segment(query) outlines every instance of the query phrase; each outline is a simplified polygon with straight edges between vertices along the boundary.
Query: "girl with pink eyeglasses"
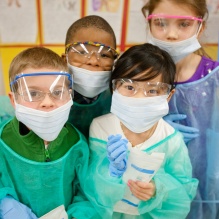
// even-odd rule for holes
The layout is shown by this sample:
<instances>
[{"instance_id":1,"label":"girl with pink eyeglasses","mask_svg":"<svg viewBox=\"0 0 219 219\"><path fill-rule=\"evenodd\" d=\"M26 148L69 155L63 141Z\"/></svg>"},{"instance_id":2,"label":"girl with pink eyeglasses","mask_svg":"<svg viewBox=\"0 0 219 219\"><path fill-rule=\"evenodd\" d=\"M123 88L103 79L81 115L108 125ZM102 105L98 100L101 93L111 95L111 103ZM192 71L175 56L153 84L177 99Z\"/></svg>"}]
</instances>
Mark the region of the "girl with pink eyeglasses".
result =
<instances>
[{"instance_id":1,"label":"girl with pink eyeglasses","mask_svg":"<svg viewBox=\"0 0 219 219\"><path fill-rule=\"evenodd\" d=\"M199 186L196 197L192 203L190 212L187 218L202 219L214 219L219 218L219 124L219 116L218 112L219 108L219 63L211 59L205 52L200 43L200 39L204 32L208 15L207 5L205 0L149 0L142 9L142 11L147 21L147 41L167 51L172 57L176 65L176 78L175 76L176 91L169 104L170 109L169 114L163 118L181 132L187 145L193 168L193 177L199 178Z\"/></svg>"}]
</instances>

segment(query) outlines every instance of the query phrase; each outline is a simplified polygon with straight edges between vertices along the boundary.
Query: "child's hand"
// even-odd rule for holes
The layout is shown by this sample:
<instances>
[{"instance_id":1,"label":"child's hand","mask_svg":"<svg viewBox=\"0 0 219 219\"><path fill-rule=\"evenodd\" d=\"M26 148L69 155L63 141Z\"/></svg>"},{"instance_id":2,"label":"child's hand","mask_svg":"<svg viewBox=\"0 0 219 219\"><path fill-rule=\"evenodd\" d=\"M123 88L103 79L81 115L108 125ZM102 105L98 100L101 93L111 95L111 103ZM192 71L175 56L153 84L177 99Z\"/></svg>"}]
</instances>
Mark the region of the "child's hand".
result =
<instances>
[{"instance_id":1,"label":"child's hand","mask_svg":"<svg viewBox=\"0 0 219 219\"><path fill-rule=\"evenodd\" d=\"M12 197L10 196L6 196L6 197L0 200L0 218L3 219L21 218L24 219L37 219L36 215L32 212L32 210L23 204L16 200Z\"/></svg>"},{"instance_id":2,"label":"child's hand","mask_svg":"<svg viewBox=\"0 0 219 219\"><path fill-rule=\"evenodd\" d=\"M118 177L122 176L122 175L126 169L127 157L127 151L128 145L127 147L128 140L126 139L122 139L122 136L118 134L116 135L111 135L108 137L107 148L107 156L108 158L110 163L109 168L110 175L114 177Z\"/></svg>"},{"instance_id":3,"label":"child's hand","mask_svg":"<svg viewBox=\"0 0 219 219\"><path fill-rule=\"evenodd\" d=\"M145 182L129 180L128 183L128 187L129 185L130 190L135 197L143 201L146 201L150 199L155 196L156 187L153 181L149 182L150 183Z\"/></svg>"}]
</instances>

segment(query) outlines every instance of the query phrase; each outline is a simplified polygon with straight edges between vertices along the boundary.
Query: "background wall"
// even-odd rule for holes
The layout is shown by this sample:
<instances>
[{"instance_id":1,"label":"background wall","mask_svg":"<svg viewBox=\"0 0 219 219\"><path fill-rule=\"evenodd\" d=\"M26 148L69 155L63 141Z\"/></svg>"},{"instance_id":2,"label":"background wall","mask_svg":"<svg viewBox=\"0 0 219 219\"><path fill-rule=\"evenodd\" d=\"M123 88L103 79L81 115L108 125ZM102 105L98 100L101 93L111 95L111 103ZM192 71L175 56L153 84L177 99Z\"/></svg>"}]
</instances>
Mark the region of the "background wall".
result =
<instances>
[{"instance_id":1,"label":"background wall","mask_svg":"<svg viewBox=\"0 0 219 219\"><path fill-rule=\"evenodd\" d=\"M53 50L61 55L64 51L64 46L65 36L68 28L73 22L81 17L92 14L96 14L102 16L111 24L116 34L118 51L124 51L129 47L133 45L145 42L146 36L146 23L141 11L142 6L146 3L147 0L0 0L0 95L8 93L9 89L8 71L11 60L20 52L28 47L37 46L44 46ZM210 14L207 26L207 30L202 40L203 40L207 52L213 59L217 59L218 49L217 45L219 29L219 0L208 0L209 10Z\"/></svg>"}]
</instances>

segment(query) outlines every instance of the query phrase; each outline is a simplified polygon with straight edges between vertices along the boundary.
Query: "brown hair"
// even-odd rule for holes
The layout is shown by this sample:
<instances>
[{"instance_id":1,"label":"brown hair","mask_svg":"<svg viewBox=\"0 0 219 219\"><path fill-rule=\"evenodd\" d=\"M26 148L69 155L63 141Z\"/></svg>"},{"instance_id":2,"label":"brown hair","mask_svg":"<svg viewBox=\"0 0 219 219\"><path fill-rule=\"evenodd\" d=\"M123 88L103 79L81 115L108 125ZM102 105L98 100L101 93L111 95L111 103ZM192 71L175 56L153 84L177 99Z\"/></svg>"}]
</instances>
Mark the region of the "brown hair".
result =
<instances>
[{"instance_id":1,"label":"brown hair","mask_svg":"<svg viewBox=\"0 0 219 219\"><path fill-rule=\"evenodd\" d=\"M74 37L76 32L83 28L87 28L91 27L99 29L104 31L108 33L112 36L113 44L114 44L114 48L116 48L116 39L115 34L112 28L108 22L106 20L99 16L95 15L89 15L75 21L69 28L66 35L65 45L70 44L68 43L73 43L72 40Z\"/></svg>"},{"instance_id":2,"label":"brown hair","mask_svg":"<svg viewBox=\"0 0 219 219\"><path fill-rule=\"evenodd\" d=\"M204 19L202 23L203 29L204 29L206 25L206 21L208 17L208 10L206 0L168 0L175 4L179 4L188 6L191 10L193 10L197 17L203 18ZM142 8L142 12L145 17L150 14L152 14L157 5L163 1L164 0L149 0ZM208 56L203 48L200 48L196 53L200 55Z\"/></svg>"},{"instance_id":3,"label":"brown hair","mask_svg":"<svg viewBox=\"0 0 219 219\"><path fill-rule=\"evenodd\" d=\"M23 51L16 56L12 61L10 65L9 72L9 80L12 81L14 80L15 76L23 71L28 68L33 68L37 69L47 67L45 68L50 68L56 70L67 72L68 72L68 68L67 65L61 57L50 49L43 47L32 47L34 48L29 48Z\"/></svg>"}]
</instances>

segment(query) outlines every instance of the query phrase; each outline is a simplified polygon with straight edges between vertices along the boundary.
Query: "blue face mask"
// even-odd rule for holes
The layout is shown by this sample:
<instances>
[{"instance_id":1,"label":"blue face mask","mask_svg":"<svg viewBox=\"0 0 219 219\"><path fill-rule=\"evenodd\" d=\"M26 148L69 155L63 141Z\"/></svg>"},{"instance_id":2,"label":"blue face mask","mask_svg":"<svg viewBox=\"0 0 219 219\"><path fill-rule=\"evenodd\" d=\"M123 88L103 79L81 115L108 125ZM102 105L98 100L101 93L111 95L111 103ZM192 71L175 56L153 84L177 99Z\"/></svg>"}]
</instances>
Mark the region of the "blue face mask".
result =
<instances>
[{"instance_id":1,"label":"blue face mask","mask_svg":"<svg viewBox=\"0 0 219 219\"><path fill-rule=\"evenodd\" d=\"M112 99L111 112L116 115L123 124L130 130L135 133L140 133L144 132L148 130L157 122L164 116L167 115L169 110L167 98L168 98L168 95L157 96L153 97L138 98L128 97L122 95L115 91L113 94Z\"/></svg>"},{"instance_id":2,"label":"blue face mask","mask_svg":"<svg viewBox=\"0 0 219 219\"><path fill-rule=\"evenodd\" d=\"M73 74L74 84L74 90L75 90L82 95L86 97L92 98L98 95L109 88L109 84L111 73L111 71L91 71L81 68L76 67L69 64L68 65L69 71Z\"/></svg>"},{"instance_id":3,"label":"blue face mask","mask_svg":"<svg viewBox=\"0 0 219 219\"><path fill-rule=\"evenodd\" d=\"M147 37L148 43L155 45L164 50L170 54L174 62L176 63L184 58L188 55L198 50L201 46L197 38L197 34L185 40L176 42L168 42L160 40L157 39L153 37L151 33L149 32Z\"/></svg>"},{"instance_id":4,"label":"blue face mask","mask_svg":"<svg viewBox=\"0 0 219 219\"><path fill-rule=\"evenodd\" d=\"M61 130L65 124L67 122L71 107L73 103L72 99L66 103L58 108L48 112L44 111L38 110L24 106L15 102L15 114L17 119L25 125L37 135L44 140L49 142L55 140L58 136Z\"/></svg>"}]
</instances>

